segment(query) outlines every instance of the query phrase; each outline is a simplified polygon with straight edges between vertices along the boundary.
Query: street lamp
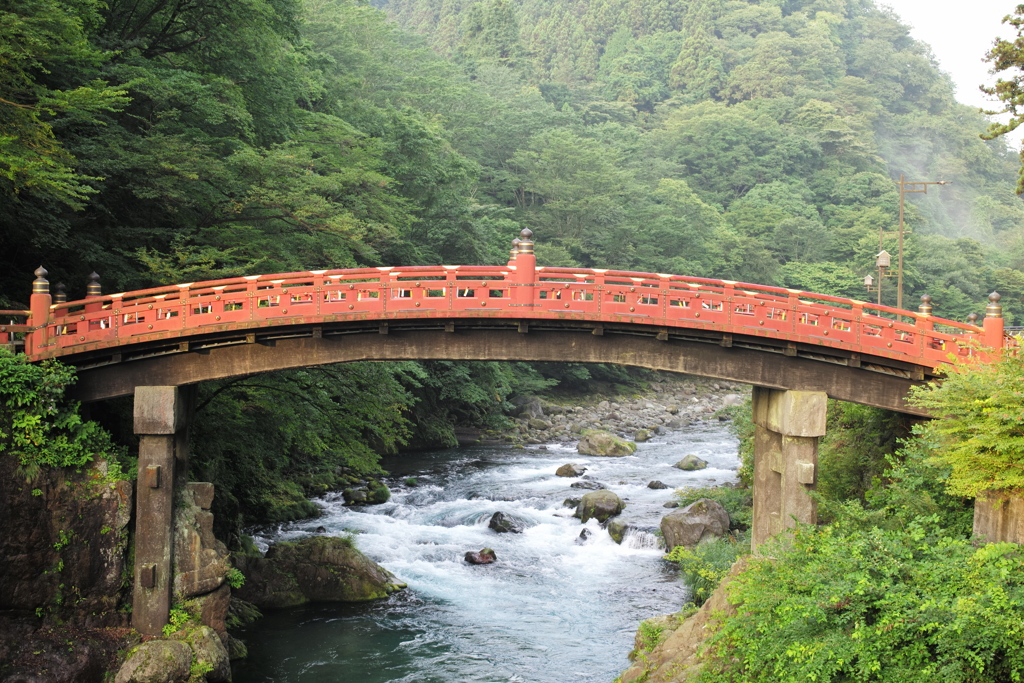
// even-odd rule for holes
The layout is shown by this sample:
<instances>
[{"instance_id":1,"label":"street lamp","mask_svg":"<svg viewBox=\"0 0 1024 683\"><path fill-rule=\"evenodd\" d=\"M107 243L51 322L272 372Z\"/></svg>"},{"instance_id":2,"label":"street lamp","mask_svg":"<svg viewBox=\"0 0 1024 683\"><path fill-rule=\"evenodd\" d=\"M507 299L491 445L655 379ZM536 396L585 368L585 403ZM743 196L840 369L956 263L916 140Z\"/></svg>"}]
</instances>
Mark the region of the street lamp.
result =
<instances>
[{"instance_id":1,"label":"street lamp","mask_svg":"<svg viewBox=\"0 0 1024 683\"><path fill-rule=\"evenodd\" d=\"M903 289L904 257L904 211L905 193L920 193L927 194L928 185L948 185L949 181L938 181L910 182L906 181L902 173L897 183L900 188L899 213L899 227L897 232L898 240L897 271L897 308L902 309ZM879 245L880 250L883 245L883 238L887 233L880 228Z\"/></svg>"},{"instance_id":2,"label":"street lamp","mask_svg":"<svg viewBox=\"0 0 1024 683\"><path fill-rule=\"evenodd\" d=\"M886 272L891 265L891 256L886 250L881 250L876 256L876 266L878 270L878 284L874 286L874 278L869 274L864 279L864 283L868 292L877 291L877 302L879 306L882 304L882 283L885 277L892 277L892 273Z\"/></svg>"}]
</instances>

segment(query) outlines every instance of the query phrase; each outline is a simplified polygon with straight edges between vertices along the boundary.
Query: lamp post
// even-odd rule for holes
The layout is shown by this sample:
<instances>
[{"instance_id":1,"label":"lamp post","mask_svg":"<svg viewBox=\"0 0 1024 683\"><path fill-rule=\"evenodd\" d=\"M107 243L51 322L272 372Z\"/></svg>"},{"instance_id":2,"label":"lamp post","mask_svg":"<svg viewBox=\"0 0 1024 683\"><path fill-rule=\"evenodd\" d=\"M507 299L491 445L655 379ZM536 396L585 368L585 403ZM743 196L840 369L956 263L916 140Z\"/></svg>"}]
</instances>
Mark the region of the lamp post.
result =
<instances>
[{"instance_id":1,"label":"lamp post","mask_svg":"<svg viewBox=\"0 0 1024 683\"><path fill-rule=\"evenodd\" d=\"M876 256L876 266L878 270L878 280L877 285L874 285L874 278L869 274L864 279L864 283L868 292L877 291L877 304L882 306L882 285L884 278L893 276L887 271L891 264L891 256L886 250L881 250Z\"/></svg>"},{"instance_id":2,"label":"lamp post","mask_svg":"<svg viewBox=\"0 0 1024 683\"><path fill-rule=\"evenodd\" d=\"M935 181L913 182L906 181L902 173L898 183L900 189L899 210L899 225L897 233L898 239L897 270L897 308L902 309L903 291L904 257L904 213L905 193L920 193L927 194L928 185L947 185L949 181ZM885 231L880 229L880 237L879 246L881 250Z\"/></svg>"}]
</instances>

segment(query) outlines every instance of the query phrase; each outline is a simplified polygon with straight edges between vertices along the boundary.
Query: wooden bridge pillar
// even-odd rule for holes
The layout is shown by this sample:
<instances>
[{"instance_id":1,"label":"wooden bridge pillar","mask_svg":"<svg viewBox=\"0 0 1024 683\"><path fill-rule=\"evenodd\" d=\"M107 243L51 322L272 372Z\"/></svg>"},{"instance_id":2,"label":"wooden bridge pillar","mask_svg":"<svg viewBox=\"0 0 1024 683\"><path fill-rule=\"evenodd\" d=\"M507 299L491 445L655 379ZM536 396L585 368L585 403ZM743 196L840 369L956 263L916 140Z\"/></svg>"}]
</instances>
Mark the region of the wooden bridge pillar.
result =
<instances>
[{"instance_id":1,"label":"wooden bridge pillar","mask_svg":"<svg viewBox=\"0 0 1024 683\"><path fill-rule=\"evenodd\" d=\"M168 620L171 601L173 544L173 517L176 481L187 476L188 446L187 422L195 391L192 387L181 389L174 386L140 386L135 388L134 411L134 431L140 438L136 500L135 555L132 626L143 635L160 635Z\"/></svg>"},{"instance_id":2,"label":"wooden bridge pillar","mask_svg":"<svg viewBox=\"0 0 1024 683\"><path fill-rule=\"evenodd\" d=\"M806 391L784 391L753 387L753 413L755 433L752 547L755 550L770 538L798 523L815 523L817 519L816 502L807 494L816 486L818 457L818 437L825 434L827 396L824 392Z\"/></svg>"}]
</instances>

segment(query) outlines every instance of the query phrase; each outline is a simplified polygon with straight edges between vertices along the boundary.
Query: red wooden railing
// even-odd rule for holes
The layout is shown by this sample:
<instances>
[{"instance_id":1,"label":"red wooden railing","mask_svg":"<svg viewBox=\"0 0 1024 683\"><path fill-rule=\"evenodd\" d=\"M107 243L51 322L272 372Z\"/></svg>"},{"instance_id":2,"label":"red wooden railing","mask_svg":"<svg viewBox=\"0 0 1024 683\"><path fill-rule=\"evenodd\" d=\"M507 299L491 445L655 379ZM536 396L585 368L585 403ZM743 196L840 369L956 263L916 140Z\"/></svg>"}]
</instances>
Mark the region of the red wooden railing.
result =
<instances>
[{"instance_id":1,"label":"red wooden railing","mask_svg":"<svg viewBox=\"0 0 1024 683\"><path fill-rule=\"evenodd\" d=\"M524 320L580 320L601 323L635 323L669 330L683 328L776 339L825 346L932 367L955 359L979 354L979 347L999 348L1005 345L1001 316L986 317L984 327L852 300L770 286L683 276L598 269L537 267L528 241L506 266L425 266L366 268L249 276L175 285L108 295L95 294L82 300L50 304L47 281L40 275L35 282L31 311L0 311L26 322L0 329L0 343L6 342L12 333L25 333L25 353L33 360L64 357L116 347L221 332L352 321L430 318L508 318Z\"/></svg>"}]
</instances>

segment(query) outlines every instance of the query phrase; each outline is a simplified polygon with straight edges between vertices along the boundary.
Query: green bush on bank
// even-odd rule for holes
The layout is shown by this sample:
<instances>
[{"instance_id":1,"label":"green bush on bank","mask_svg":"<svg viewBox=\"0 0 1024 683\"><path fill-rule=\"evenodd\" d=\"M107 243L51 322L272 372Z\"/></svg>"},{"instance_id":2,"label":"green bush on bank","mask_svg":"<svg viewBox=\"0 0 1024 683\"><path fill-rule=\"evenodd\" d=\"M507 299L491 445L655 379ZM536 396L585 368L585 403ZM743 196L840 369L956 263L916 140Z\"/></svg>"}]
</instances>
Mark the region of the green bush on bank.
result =
<instances>
[{"instance_id":1,"label":"green bush on bank","mask_svg":"<svg viewBox=\"0 0 1024 683\"><path fill-rule=\"evenodd\" d=\"M676 546L664 559L678 563L680 580L691 589L690 602L698 608L707 600L725 577L734 563L742 556L750 553L750 538L746 532L710 540L691 548L684 546Z\"/></svg>"},{"instance_id":2,"label":"green bush on bank","mask_svg":"<svg viewBox=\"0 0 1024 683\"><path fill-rule=\"evenodd\" d=\"M78 402L64 400L65 391L76 379L74 369L55 361L32 364L24 357L0 346L0 453L16 456L26 477L31 479L42 467L81 467L98 458L119 455L124 451L114 445L109 435L98 423L83 420L78 411ZM120 469L115 465L110 471L119 473Z\"/></svg>"},{"instance_id":3,"label":"green bush on bank","mask_svg":"<svg viewBox=\"0 0 1024 683\"><path fill-rule=\"evenodd\" d=\"M951 537L934 516L914 518L899 528L864 527L855 521L842 520L824 528L802 527L790 537L764 549L769 559L757 559L734 582L730 598L743 604L737 615L727 620L708 642L708 666L701 681L837 681L950 682L1019 680L1024 673L1024 556L1019 545L1003 543L976 548L965 538Z\"/></svg>"}]
</instances>

